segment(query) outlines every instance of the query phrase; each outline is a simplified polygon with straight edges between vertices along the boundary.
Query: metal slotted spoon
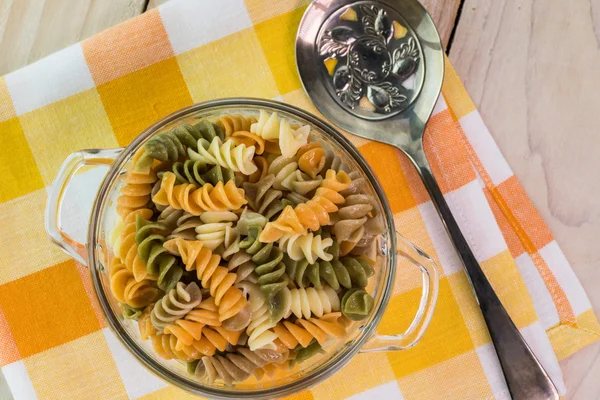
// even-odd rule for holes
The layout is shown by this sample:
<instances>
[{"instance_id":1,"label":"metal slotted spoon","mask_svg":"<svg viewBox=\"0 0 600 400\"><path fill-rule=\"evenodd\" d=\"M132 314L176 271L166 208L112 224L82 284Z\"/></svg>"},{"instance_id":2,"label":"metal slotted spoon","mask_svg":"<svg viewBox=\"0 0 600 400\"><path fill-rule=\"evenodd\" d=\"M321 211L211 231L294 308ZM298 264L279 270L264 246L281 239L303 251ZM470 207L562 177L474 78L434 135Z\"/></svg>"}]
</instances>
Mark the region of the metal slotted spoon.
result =
<instances>
[{"instance_id":1,"label":"metal slotted spoon","mask_svg":"<svg viewBox=\"0 0 600 400\"><path fill-rule=\"evenodd\" d=\"M358 1L348 0L317 0L309 5L300 24L296 42L296 56L298 69L306 91L316 106L323 114L340 127L359 136L392 145L402 150L414 164L447 230L468 274L485 320L512 397L516 399L559 399L558 393L550 378L520 334L484 274L450 210L433 175L423 149L423 137L426 124L434 108L440 92L444 73L444 57L440 38L432 19L417 0Z\"/></svg>"}]
</instances>

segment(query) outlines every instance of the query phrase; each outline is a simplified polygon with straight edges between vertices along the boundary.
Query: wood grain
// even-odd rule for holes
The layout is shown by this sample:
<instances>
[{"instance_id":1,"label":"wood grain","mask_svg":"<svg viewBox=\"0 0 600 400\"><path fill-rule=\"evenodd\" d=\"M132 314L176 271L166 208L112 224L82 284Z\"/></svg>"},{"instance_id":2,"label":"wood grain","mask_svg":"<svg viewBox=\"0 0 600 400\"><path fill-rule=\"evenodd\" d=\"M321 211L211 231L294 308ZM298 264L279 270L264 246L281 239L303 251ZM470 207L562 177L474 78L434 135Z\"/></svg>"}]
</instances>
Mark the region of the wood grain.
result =
<instances>
[{"instance_id":1,"label":"wood grain","mask_svg":"<svg viewBox=\"0 0 600 400\"><path fill-rule=\"evenodd\" d=\"M460 0L420 0L421 2L427 9L436 23L439 32L445 47L447 45L453 28L455 24L456 15L460 4ZM169 0L149 0L148 8L156 7L168 1ZM283 0L288 2L291 0Z\"/></svg>"},{"instance_id":2,"label":"wood grain","mask_svg":"<svg viewBox=\"0 0 600 400\"><path fill-rule=\"evenodd\" d=\"M460 4L460 0L420 0L431 15L437 26L444 47L446 47L450 38L451 33L455 25L458 10Z\"/></svg>"},{"instance_id":3,"label":"wood grain","mask_svg":"<svg viewBox=\"0 0 600 400\"><path fill-rule=\"evenodd\" d=\"M557 239L589 296L596 313L600 315L600 271L597 267L600 256L600 247L597 243L600 232L600 181L597 176L600 169L600 140L598 133L600 70L600 0L572 0L563 7L550 7L547 2L531 0L466 0L450 53L450 58L506 158ZM569 399L600 399L600 344L595 344L562 362Z\"/></svg>"},{"instance_id":4,"label":"wood grain","mask_svg":"<svg viewBox=\"0 0 600 400\"><path fill-rule=\"evenodd\" d=\"M98 32L141 13L145 5L145 0L120 0L116 1L96 0L0 0L0 76L33 62L45 56L88 37Z\"/></svg>"},{"instance_id":5,"label":"wood grain","mask_svg":"<svg viewBox=\"0 0 600 400\"><path fill-rule=\"evenodd\" d=\"M43 57L143 12L146 5L146 0L120 0L116 1L94 0L0 0L0 76L33 62ZM444 45L446 46L453 28L460 0L424 0L424 4L432 15L438 26ZM147 7L152 8L166 2L166 0L149 0Z\"/></svg>"}]
</instances>

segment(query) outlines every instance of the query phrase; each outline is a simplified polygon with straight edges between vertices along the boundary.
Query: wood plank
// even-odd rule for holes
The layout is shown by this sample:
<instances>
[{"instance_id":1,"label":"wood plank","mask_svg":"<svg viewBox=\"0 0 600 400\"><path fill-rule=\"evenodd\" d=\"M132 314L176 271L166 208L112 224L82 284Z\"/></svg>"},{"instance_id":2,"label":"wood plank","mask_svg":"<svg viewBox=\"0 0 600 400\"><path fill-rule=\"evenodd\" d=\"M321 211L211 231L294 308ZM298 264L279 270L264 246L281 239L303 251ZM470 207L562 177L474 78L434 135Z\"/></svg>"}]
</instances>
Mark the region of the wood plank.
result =
<instances>
[{"instance_id":1,"label":"wood plank","mask_svg":"<svg viewBox=\"0 0 600 400\"><path fill-rule=\"evenodd\" d=\"M548 3L531 0L466 0L451 50L450 58L506 158L555 236L587 292L597 315L600 315L600 271L597 267L600 251L597 240L600 235L600 181L597 177L600 166L600 137L598 133L598 95L600 88L600 2L596 0L571 0L567 7L548 7ZM598 399L600 391L600 344L594 344L561 363L569 392L568 399Z\"/></svg>"},{"instance_id":2,"label":"wood plank","mask_svg":"<svg viewBox=\"0 0 600 400\"><path fill-rule=\"evenodd\" d=\"M427 9L436 23L444 46L446 46L450 37L451 32L454 26L457 12L460 4L460 0L420 0L421 2ZM150 0L148 4L148 9L156 7L168 1L169 0ZM291 0L282 0L288 2Z\"/></svg>"},{"instance_id":3,"label":"wood plank","mask_svg":"<svg viewBox=\"0 0 600 400\"><path fill-rule=\"evenodd\" d=\"M460 3L460 0L420 0L431 15L435 22L443 44L446 47L450 38L451 33L456 22L456 18Z\"/></svg>"},{"instance_id":4,"label":"wood plank","mask_svg":"<svg viewBox=\"0 0 600 400\"><path fill-rule=\"evenodd\" d=\"M145 0L122 0L116 1L90 0L67 1L63 0L1 0L0 5L0 76L37 60L47 55L86 38L98 32L141 13L145 5Z\"/></svg>"}]
</instances>

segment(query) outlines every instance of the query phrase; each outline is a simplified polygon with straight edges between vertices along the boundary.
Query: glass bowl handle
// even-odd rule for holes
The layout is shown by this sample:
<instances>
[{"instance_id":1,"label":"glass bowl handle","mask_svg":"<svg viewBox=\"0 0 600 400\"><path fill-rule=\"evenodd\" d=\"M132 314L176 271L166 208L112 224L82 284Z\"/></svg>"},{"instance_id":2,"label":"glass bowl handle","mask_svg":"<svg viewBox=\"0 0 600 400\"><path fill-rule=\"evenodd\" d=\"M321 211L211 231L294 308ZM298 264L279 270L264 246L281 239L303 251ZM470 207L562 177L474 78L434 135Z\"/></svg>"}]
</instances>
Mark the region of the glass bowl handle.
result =
<instances>
[{"instance_id":1,"label":"glass bowl handle","mask_svg":"<svg viewBox=\"0 0 600 400\"><path fill-rule=\"evenodd\" d=\"M77 241L65 232L61 226L61 214L63 211L63 205L64 195L71 180L79 168L85 165L98 165L111 166L118 155L122 152L122 148L115 149L91 149L78 151L68 156L60 168L58 173L51 186L46 206L45 215L45 228L52 241L77 261L87 266L87 252L86 245Z\"/></svg>"},{"instance_id":2,"label":"glass bowl handle","mask_svg":"<svg viewBox=\"0 0 600 400\"><path fill-rule=\"evenodd\" d=\"M411 262L414 266L418 267L422 275L423 284L420 302L416 315L407 330L403 333L395 335L380 335L376 334L361 348L360 352L392 351L408 349L413 346L421 339L429 324L434 311L437 299L439 286L439 277L435 262L421 250L415 246L400 234L396 231L396 243L398 254Z\"/></svg>"}]
</instances>

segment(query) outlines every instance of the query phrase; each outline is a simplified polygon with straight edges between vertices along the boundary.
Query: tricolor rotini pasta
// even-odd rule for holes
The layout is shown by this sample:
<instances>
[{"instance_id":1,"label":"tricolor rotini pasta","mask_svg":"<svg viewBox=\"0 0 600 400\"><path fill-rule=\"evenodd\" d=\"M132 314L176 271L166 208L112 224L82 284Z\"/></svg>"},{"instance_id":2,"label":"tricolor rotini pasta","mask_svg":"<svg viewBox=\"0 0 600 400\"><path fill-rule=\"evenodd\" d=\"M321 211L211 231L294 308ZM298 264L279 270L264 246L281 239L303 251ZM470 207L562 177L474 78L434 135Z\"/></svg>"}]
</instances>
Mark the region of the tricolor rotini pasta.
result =
<instances>
[{"instance_id":1,"label":"tricolor rotini pasta","mask_svg":"<svg viewBox=\"0 0 600 400\"><path fill-rule=\"evenodd\" d=\"M133 273L129 271L120 259L115 257L112 261L109 269L110 285L111 291L118 301L132 308L142 308L155 301L160 292L153 281L143 279L139 281L134 278Z\"/></svg>"},{"instance_id":2,"label":"tricolor rotini pasta","mask_svg":"<svg viewBox=\"0 0 600 400\"><path fill-rule=\"evenodd\" d=\"M287 321L281 322L275 326L274 331L280 341L290 349L294 349L298 344L303 347L308 347L313 339L323 346L328 337L341 337L345 335L345 327L338 321L342 315L338 311L324 315L319 318L299 319L294 323Z\"/></svg>"},{"instance_id":3,"label":"tricolor rotini pasta","mask_svg":"<svg viewBox=\"0 0 600 400\"><path fill-rule=\"evenodd\" d=\"M236 210L247 203L243 190L236 187L234 182L230 180L225 184L221 181L215 186L208 183L200 187L193 184L176 184L176 175L170 172L166 172L163 176L160 189L156 195L152 199L157 205L170 206L176 209L182 209L193 215L199 215L207 211L215 211Z\"/></svg>"},{"instance_id":4,"label":"tricolor rotini pasta","mask_svg":"<svg viewBox=\"0 0 600 400\"><path fill-rule=\"evenodd\" d=\"M255 146L246 147L244 143L236 144L231 140L223 141L216 137L210 142L201 138L198 142L198 151L188 148L188 152L189 156L192 161L200 161L207 164L218 165L236 172L240 172L245 175L250 175L255 172L257 168L253 161L255 150Z\"/></svg>"},{"instance_id":5,"label":"tricolor rotini pasta","mask_svg":"<svg viewBox=\"0 0 600 400\"><path fill-rule=\"evenodd\" d=\"M277 241L287 234L295 234L306 235L309 229L313 231L317 230L322 226L328 225L331 221L330 214L338 210L337 204L343 204L346 199L333 188L344 187L335 181L328 187L322 186L317 189L313 198L305 203L300 203L296 207L286 206L277 219L274 221L267 223L261 235L260 240L265 243Z\"/></svg>"},{"instance_id":6,"label":"tricolor rotini pasta","mask_svg":"<svg viewBox=\"0 0 600 400\"><path fill-rule=\"evenodd\" d=\"M232 287L236 280L236 273L230 273L226 267L219 266L221 256L215 254L200 241L187 241L181 238L177 238L165 243L165 247L173 254L180 256L187 271L196 271L197 277L203 287L209 289L211 294L214 298L214 302L218 306L219 318L222 321L234 316L246 305L246 300L239 289Z\"/></svg>"},{"instance_id":7,"label":"tricolor rotini pasta","mask_svg":"<svg viewBox=\"0 0 600 400\"><path fill-rule=\"evenodd\" d=\"M266 140L278 140L281 153L285 157L293 157L302 146L307 144L310 131L310 127L305 125L296 129L285 119L280 119L276 113L269 114L261 110L259 120L251 126L251 132L255 133Z\"/></svg>"},{"instance_id":8,"label":"tricolor rotini pasta","mask_svg":"<svg viewBox=\"0 0 600 400\"><path fill-rule=\"evenodd\" d=\"M146 207L149 202L153 184L158 180L157 175L155 171L149 168L142 170L138 170L132 168L127 171L124 181L126 183L121 189L121 194L117 199L117 212L122 218L134 211ZM139 151L134 156L133 163L135 167L143 152Z\"/></svg>"},{"instance_id":9,"label":"tricolor rotini pasta","mask_svg":"<svg viewBox=\"0 0 600 400\"><path fill-rule=\"evenodd\" d=\"M125 318L137 323L141 340L149 340L156 355L171 362L187 363L188 373L206 384L236 385L252 377L259 380L265 375L276 379L281 370L292 369L346 338L349 330L358 327L351 322L368 319L375 304L369 283L377 268L379 236L385 231L378 205L362 175L311 134L311 127L262 109L256 114L224 114L177 125L150 138L136 151L124 175L116 203L117 218L108 240L110 288Z\"/></svg>"},{"instance_id":10,"label":"tricolor rotini pasta","mask_svg":"<svg viewBox=\"0 0 600 400\"><path fill-rule=\"evenodd\" d=\"M242 131L250 131L252 124L257 122L256 117L252 116L243 115L237 114L225 114L218 117L216 121L216 125L219 126L224 133L226 137L231 137L234 133Z\"/></svg>"}]
</instances>

